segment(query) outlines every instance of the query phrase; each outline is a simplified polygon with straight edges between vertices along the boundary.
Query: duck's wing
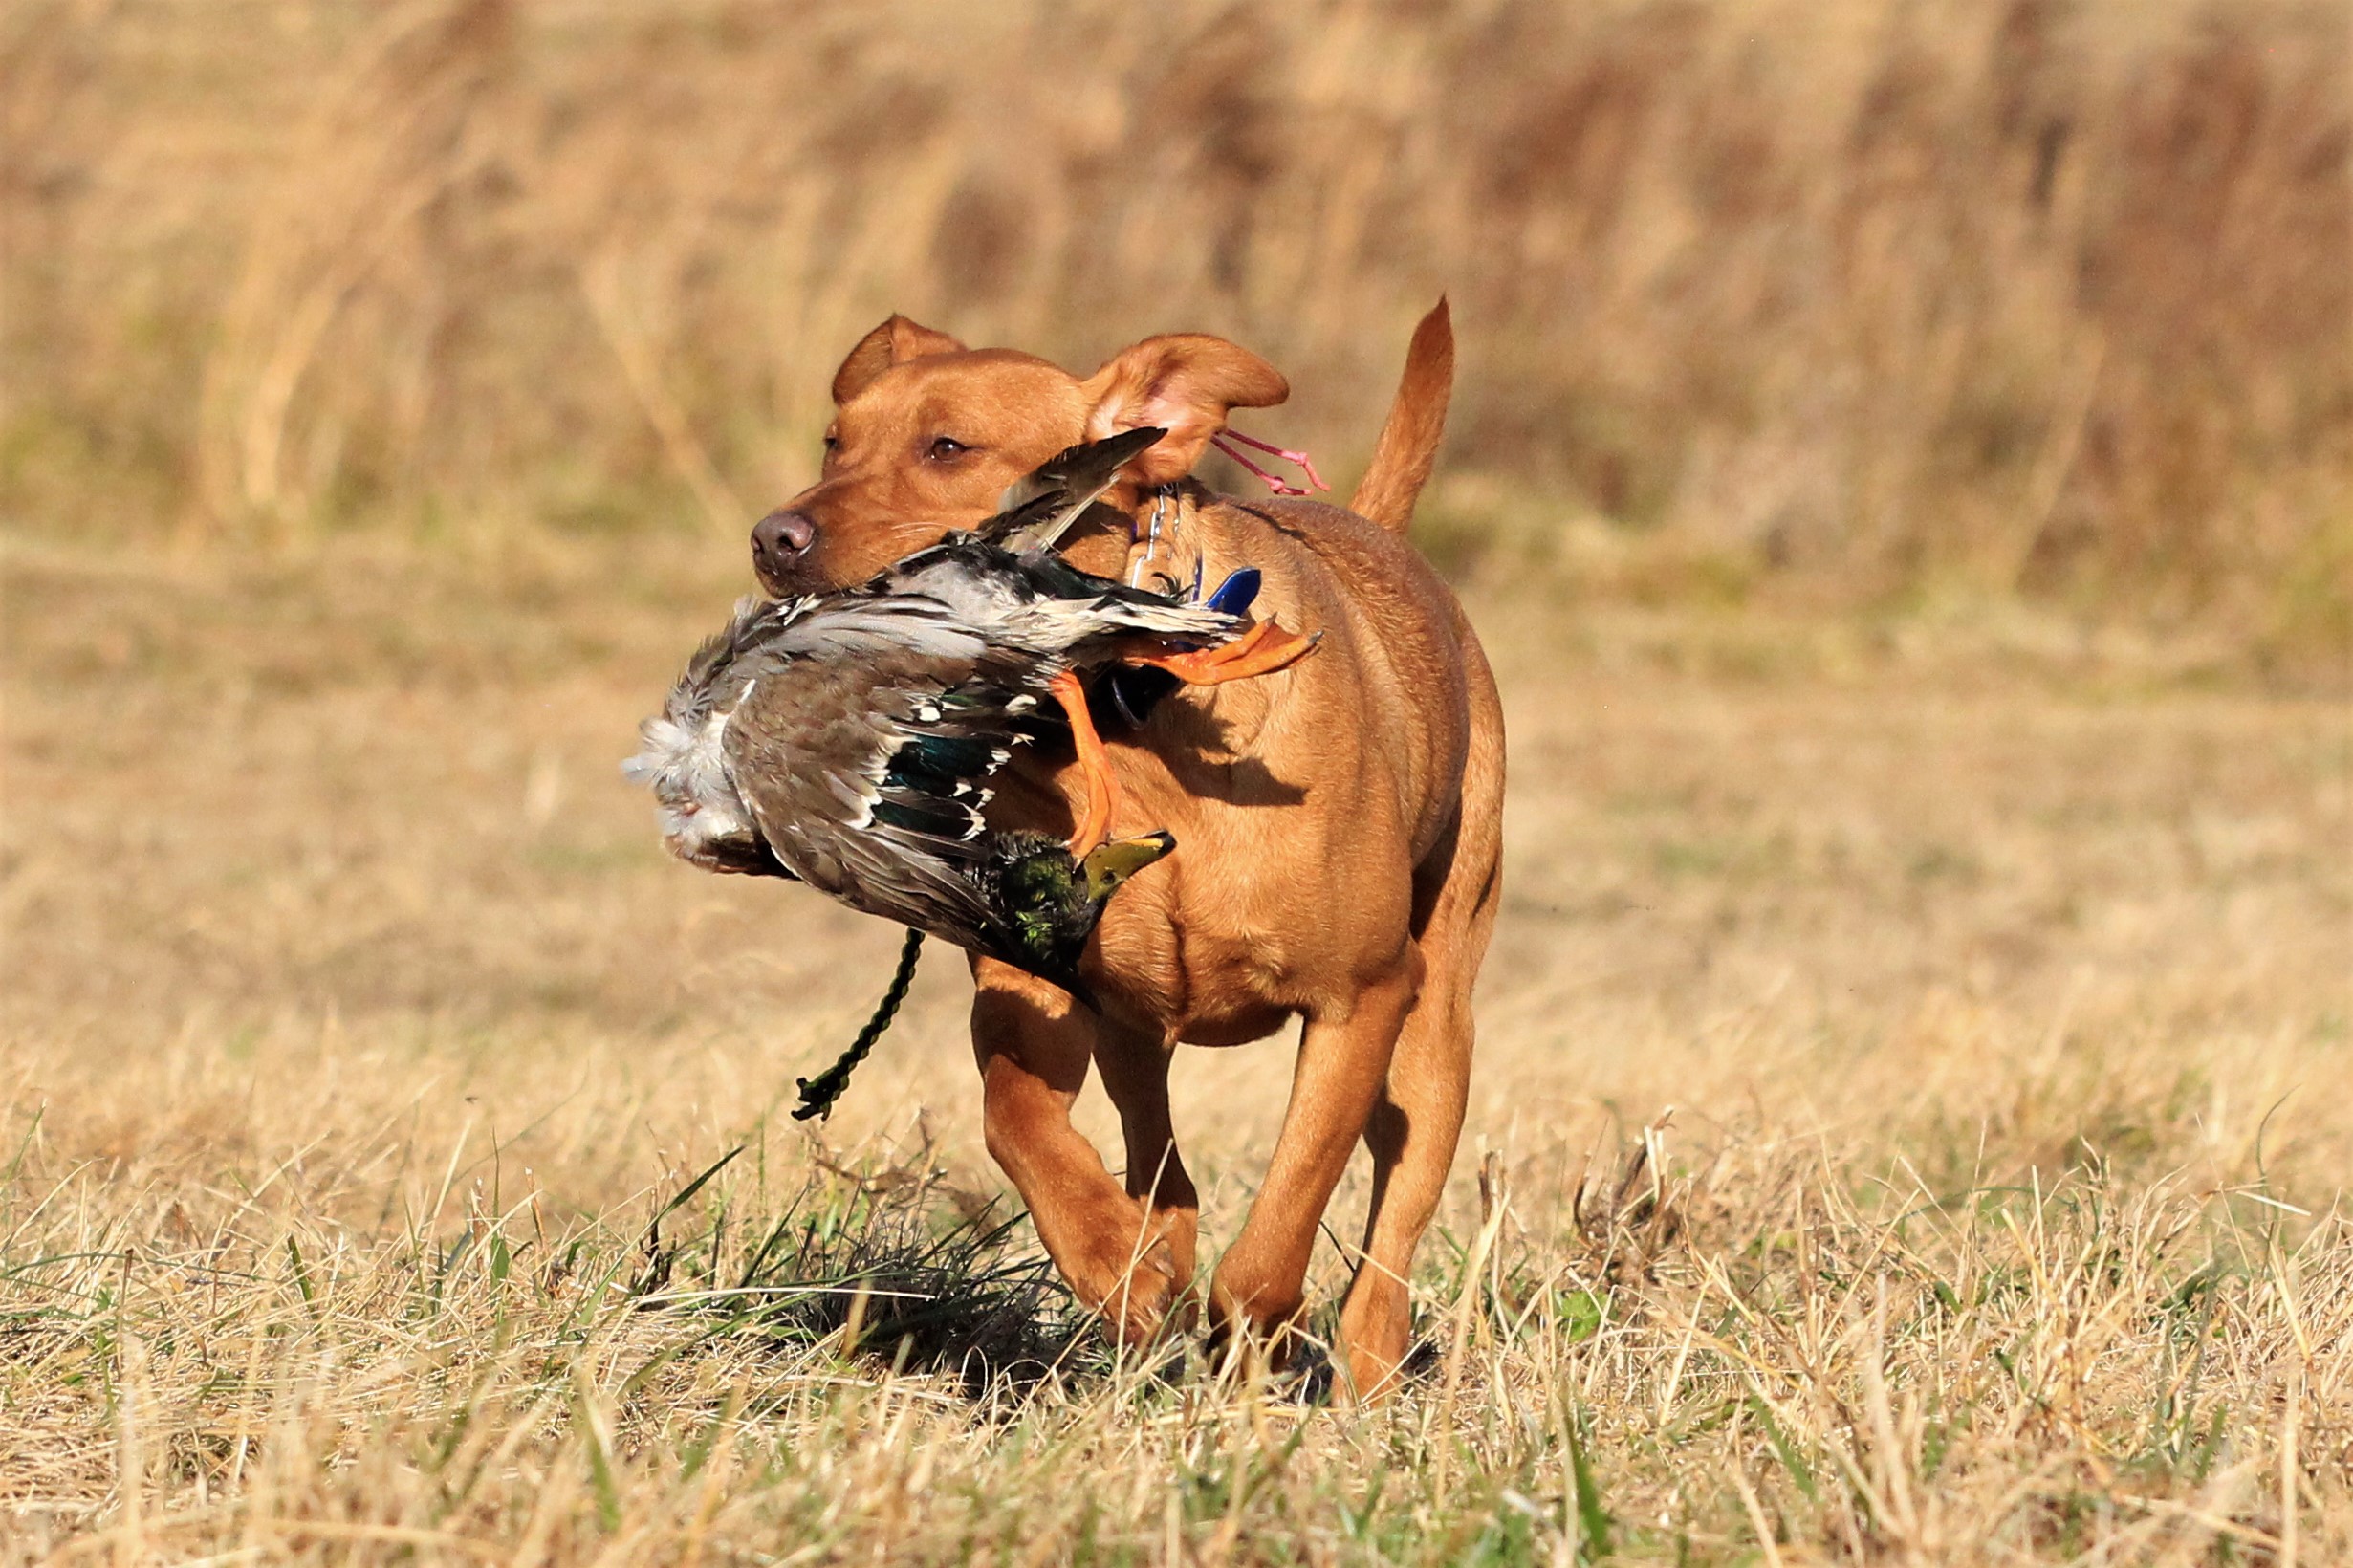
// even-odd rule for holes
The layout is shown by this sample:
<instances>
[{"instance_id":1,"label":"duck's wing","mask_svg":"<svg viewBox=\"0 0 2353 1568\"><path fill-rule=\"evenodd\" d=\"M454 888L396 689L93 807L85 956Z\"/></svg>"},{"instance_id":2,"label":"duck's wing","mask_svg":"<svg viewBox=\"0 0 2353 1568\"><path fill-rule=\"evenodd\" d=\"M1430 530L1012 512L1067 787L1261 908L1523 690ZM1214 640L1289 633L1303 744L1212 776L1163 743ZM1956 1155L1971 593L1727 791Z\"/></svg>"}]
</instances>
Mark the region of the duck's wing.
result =
<instances>
[{"instance_id":1,"label":"duck's wing","mask_svg":"<svg viewBox=\"0 0 2353 1568\"><path fill-rule=\"evenodd\" d=\"M997 951L1004 924L969 874L987 847L982 811L991 796L990 780L1024 736L1025 716L1036 701L978 635L956 624L940 605L917 599L842 600L806 618L761 650L759 673L727 723L722 742L732 775L761 833L783 861L811 884L857 908L932 932L971 949Z\"/></svg>"}]
</instances>

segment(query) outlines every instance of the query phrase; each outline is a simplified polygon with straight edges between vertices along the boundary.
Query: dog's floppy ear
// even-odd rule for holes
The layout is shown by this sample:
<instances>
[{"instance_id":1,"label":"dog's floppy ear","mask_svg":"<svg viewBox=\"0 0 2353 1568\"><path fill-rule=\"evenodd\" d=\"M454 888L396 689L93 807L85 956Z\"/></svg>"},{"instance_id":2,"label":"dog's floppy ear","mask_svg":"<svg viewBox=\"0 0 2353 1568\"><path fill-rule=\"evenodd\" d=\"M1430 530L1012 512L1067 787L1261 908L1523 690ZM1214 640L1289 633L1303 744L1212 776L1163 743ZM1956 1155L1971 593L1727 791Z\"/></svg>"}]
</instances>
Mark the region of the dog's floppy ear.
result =
<instances>
[{"instance_id":1,"label":"dog's floppy ear","mask_svg":"<svg viewBox=\"0 0 2353 1568\"><path fill-rule=\"evenodd\" d=\"M837 405L849 402L884 370L907 360L927 356L965 351L966 345L955 338L922 325L896 313L860 340L839 367L832 383L831 396Z\"/></svg>"},{"instance_id":2,"label":"dog's floppy ear","mask_svg":"<svg viewBox=\"0 0 2353 1568\"><path fill-rule=\"evenodd\" d=\"M1202 334L1170 334L1145 338L1112 358L1080 386L1090 407L1085 436L1098 441L1123 430L1147 426L1165 427L1169 434L1130 462L1125 471L1145 486L1168 483L1188 473L1210 440L1225 430L1230 408L1272 406L1287 400L1287 380L1263 359L1223 338Z\"/></svg>"}]
</instances>

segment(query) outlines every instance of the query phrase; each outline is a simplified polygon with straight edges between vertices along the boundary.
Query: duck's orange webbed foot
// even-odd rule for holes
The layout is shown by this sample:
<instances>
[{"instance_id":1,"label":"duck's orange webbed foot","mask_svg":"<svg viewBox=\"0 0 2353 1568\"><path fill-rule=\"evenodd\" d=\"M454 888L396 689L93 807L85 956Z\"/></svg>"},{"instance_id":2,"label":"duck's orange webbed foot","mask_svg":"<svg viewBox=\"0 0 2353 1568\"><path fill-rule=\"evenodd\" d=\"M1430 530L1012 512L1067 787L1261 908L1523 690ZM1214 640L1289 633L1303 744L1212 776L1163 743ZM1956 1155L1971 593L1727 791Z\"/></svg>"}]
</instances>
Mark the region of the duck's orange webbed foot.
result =
<instances>
[{"instance_id":1,"label":"duck's orange webbed foot","mask_svg":"<svg viewBox=\"0 0 2353 1568\"><path fill-rule=\"evenodd\" d=\"M1125 662L1166 671L1187 685L1211 686L1269 673L1289 666L1314 650L1319 638L1286 631L1271 620L1260 620L1233 641L1215 647L1178 654L1137 656Z\"/></svg>"},{"instance_id":2,"label":"duck's orange webbed foot","mask_svg":"<svg viewBox=\"0 0 2353 1568\"><path fill-rule=\"evenodd\" d=\"M1065 671L1051 679L1048 688L1063 709L1070 728L1084 787L1084 801L1068 846L1074 859L1081 859L1105 842L1121 797L1105 747L1092 722L1083 686L1075 672Z\"/></svg>"}]
</instances>

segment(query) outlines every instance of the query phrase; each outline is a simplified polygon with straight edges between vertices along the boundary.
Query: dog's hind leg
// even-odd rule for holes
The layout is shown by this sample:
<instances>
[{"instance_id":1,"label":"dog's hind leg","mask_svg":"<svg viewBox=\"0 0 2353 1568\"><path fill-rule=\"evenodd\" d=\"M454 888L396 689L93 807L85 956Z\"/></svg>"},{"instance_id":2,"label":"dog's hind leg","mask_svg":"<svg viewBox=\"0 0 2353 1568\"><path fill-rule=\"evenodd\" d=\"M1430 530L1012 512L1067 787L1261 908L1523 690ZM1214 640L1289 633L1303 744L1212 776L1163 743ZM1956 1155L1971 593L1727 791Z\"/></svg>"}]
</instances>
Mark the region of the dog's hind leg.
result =
<instances>
[{"instance_id":1,"label":"dog's hind leg","mask_svg":"<svg viewBox=\"0 0 2353 1568\"><path fill-rule=\"evenodd\" d=\"M1419 1001L1402 1029L1383 1089L1363 1132L1375 1165L1362 1257L1342 1306L1340 1331L1355 1397L1375 1401L1392 1391L1410 1344L1410 1275L1418 1242L1439 1208L1465 1115L1473 1046L1472 989L1495 921L1500 882L1501 735L1499 719L1490 706L1466 772L1463 811L1449 840L1434 852L1418 881L1429 891L1418 936L1427 969Z\"/></svg>"},{"instance_id":2,"label":"dog's hind leg","mask_svg":"<svg viewBox=\"0 0 2353 1568\"><path fill-rule=\"evenodd\" d=\"M1464 1119L1473 1038L1470 991L1489 920L1432 929L1425 945L1428 972L1421 997L1399 1035L1383 1092L1368 1118L1363 1137L1375 1163L1362 1257L1342 1306L1340 1331L1353 1387L1359 1399L1376 1399L1389 1391L1407 1351L1410 1330L1409 1285L1414 1252L1440 1202Z\"/></svg>"},{"instance_id":3,"label":"dog's hind leg","mask_svg":"<svg viewBox=\"0 0 2353 1568\"><path fill-rule=\"evenodd\" d=\"M1379 1096L1400 1031L1421 983L1422 958L1408 938L1389 969L1363 983L1340 1003L1309 1013L1284 1119L1264 1181L1238 1236L1222 1256L1211 1280L1212 1333L1222 1342L1241 1331L1264 1339L1276 1365L1287 1357L1290 1329L1303 1303L1305 1275L1322 1216Z\"/></svg>"}]
</instances>

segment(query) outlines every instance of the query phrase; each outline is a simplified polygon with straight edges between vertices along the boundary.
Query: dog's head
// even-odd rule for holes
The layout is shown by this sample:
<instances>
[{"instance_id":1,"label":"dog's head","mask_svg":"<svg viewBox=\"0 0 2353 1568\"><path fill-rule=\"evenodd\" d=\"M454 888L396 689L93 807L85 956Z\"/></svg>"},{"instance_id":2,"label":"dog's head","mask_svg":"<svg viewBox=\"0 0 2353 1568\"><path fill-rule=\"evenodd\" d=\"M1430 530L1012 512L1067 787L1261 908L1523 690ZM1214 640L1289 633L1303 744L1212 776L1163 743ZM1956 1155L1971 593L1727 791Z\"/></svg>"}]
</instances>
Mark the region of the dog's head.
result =
<instances>
[{"instance_id":1,"label":"dog's head","mask_svg":"<svg viewBox=\"0 0 2353 1568\"><path fill-rule=\"evenodd\" d=\"M1173 481L1188 471L1234 407L1272 406L1288 397L1287 382L1266 360L1224 339L1201 334L1164 335L1134 343L1082 380L1036 357L1003 349L971 350L952 338L895 315L858 342L833 379L834 420L828 427L820 480L756 524L752 538L754 567L765 588L780 597L861 582L948 533L994 515L1005 488L1076 442L1152 425L1171 432L1129 465L1109 501L1132 506L1137 490Z\"/></svg>"}]
</instances>

